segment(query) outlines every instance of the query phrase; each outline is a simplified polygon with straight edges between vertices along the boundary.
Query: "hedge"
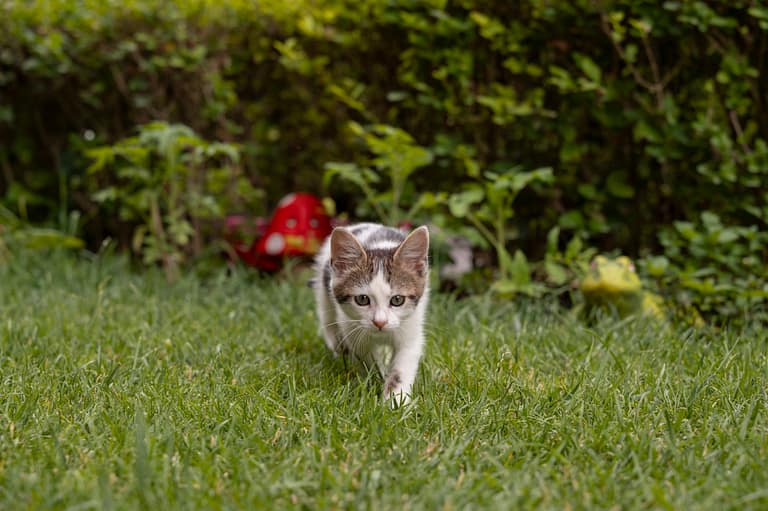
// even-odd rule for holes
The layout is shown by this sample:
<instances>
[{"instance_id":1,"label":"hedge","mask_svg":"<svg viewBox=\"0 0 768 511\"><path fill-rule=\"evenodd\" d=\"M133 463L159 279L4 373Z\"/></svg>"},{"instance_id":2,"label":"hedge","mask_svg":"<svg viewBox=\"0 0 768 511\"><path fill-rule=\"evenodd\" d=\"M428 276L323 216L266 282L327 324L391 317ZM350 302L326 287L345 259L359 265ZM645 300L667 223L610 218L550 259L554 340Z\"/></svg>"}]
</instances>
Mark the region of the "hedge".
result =
<instances>
[{"instance_id":1,"label":"hedge","mask_svg":"<svg viewBox=\"0 0 768 511\"><path fill-rule=\"evenodd\" d=\"M347 162L363 168L373 156L356 126L393 125L434 156L408 179L401 202L414 203L424 192L454 193L481 179L483 170L553 168L554 181L525 190L516 201L509 242L532 254L543 253L547 231L558 225L563 238L576 235L601 249L619 249L631 254L660 249L660 232L675 232L674 221L703 226L702 211L729 225L764 230L768 215L766 191L768 168L768 73L768 7L752 1L693 1L425 0L309 1L183 0L82 1L4 0L0 9L0 196L12 207L23 201L40 220L74 208L86 212L84 234L91 244L126 227L104 218L90 194L85 148L112 143L135 133L137 126L157 119L188 125L205 138L241 144L243 174L266 193L265 211L285 193L299 188L332 194L341 210L354 211L364 201L353 185L322 181L327 162ZM758 262L766 263L766 249L760 244Z\"/></svg>"}]
</instances>

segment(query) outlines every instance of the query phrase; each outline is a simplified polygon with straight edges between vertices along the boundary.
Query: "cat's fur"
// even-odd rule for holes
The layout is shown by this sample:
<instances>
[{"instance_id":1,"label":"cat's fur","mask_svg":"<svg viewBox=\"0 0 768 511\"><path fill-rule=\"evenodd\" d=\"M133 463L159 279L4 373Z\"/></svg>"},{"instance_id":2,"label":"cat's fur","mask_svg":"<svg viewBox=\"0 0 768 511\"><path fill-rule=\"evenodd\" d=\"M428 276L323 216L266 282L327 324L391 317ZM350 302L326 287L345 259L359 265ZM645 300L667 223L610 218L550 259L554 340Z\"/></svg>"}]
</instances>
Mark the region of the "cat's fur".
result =
<instances>
[{"instance_id":1,"label":"cat's fur","mask_svg":"<svg viewBox=\"0 0 768 511\"><path fill-rule=\"evenodd\" d=\"M425 226L417 228L407 236L400 230L370 223L363 223L345 227L337 227L325 242L316 258L314 286L320 325L327 346L336 354L351 355L368 366L376 365L384 378L384 397L402 402L409 401L425 341L423 327L429 292L428 279L429 232ZM390 350L392 359L387 359Z\"/></svg>"}]
</instances>

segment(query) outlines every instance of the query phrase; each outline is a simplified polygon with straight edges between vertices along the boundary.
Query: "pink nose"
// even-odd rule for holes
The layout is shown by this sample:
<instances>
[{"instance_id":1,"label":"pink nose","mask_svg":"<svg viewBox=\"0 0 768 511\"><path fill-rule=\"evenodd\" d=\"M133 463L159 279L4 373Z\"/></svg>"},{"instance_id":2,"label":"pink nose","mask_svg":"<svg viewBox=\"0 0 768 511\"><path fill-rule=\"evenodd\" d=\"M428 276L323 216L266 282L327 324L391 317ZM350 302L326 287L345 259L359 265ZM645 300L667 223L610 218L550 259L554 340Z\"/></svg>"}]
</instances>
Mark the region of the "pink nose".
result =
<instances>
[{"instance_id":1,"label":"pink nose","mask_svg":"<svg viewBox=\"0 0 768 511\"><path fill-rule=\"evenodd\" d=\"M388 323L386 319L373 319L373 324L380 330L384 328L387 324Z\"/></svg>"}]
</instances>

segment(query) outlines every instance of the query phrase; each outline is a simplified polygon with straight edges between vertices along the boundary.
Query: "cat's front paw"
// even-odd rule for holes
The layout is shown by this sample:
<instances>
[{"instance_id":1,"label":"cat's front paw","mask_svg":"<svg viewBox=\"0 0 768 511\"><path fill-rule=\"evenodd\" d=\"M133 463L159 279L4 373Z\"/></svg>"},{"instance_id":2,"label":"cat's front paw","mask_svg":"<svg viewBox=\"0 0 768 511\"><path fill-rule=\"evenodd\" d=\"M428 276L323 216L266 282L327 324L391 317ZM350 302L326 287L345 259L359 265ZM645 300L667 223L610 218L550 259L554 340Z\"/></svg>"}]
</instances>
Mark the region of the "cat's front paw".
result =
<instances>
[{"instance_id":1,"label":"cat's front paw","mask_svg":"<svg viewBox=\"0 0 768 511\"><path fill-rule=\"evenodd\" d=\"M401 374L397 371L392 371L386 379L384 387L384 397L386 402L389 403L392 408L396 408L407 404L411 401L410 390L411 390L409 385L407 389L403 384Z\"/></svg>"}]
</instances>

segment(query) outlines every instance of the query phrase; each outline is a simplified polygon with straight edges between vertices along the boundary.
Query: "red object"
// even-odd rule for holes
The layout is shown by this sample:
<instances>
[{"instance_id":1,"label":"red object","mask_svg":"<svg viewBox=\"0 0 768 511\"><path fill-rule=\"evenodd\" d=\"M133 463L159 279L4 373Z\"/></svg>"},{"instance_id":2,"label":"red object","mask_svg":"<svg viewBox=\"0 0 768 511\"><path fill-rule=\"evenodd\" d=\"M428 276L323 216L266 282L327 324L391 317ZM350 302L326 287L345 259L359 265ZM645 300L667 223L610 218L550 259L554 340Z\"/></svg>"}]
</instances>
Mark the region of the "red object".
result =
<instances>
[{"instance_id":1,"label":"red object","mask_svg":"<svg viewBox=\"0 0 768 511\"><path fill-rule=\"evenodd\" d=\"M230 241L235 251L245 264L270 271L279 270L285 257L310 256L316 253L324 240L331 233L331 220L319 198L309 193L294 193L286 196L279 203L269 223L259 225L258 220L251 225L242 217L227 217L226 227L229 232L238 231L246 235L249 230L258 236L250 246L241 238L230 236Z\"/></svg>"}]
</instances>

